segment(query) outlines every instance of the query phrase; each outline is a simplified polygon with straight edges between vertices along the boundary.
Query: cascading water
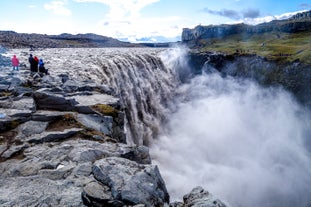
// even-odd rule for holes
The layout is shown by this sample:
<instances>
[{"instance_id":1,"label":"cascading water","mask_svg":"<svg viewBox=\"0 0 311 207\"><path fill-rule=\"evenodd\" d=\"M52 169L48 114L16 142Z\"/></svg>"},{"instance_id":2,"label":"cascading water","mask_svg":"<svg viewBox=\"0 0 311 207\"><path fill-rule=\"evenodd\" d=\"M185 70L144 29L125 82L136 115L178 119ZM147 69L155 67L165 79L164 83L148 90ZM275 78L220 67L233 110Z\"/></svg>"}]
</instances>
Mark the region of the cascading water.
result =
<instances>
[{"instance_id":1,"label":"cascading water","mask_svg":"<svg viewBox=\"0 0 311 207\"><path fill-rule=\"evenodd\" d=\"M135 144L142 145L149 145L151 140L159 134L161 123L166 121L166 116L165 115L168 111L169 101L173 99L172 95L179 82L174 68L164 66L158 55L145 53L131 53L130 49L126 54L124 53L117 55L114 53L113 55L105 53L100 54L97 59L96 62L105 75L101 77L102 81L114 89L116 94L119 94L122 104L125 108L128 140L132 140Z\"/></svg>"}]
</instances>

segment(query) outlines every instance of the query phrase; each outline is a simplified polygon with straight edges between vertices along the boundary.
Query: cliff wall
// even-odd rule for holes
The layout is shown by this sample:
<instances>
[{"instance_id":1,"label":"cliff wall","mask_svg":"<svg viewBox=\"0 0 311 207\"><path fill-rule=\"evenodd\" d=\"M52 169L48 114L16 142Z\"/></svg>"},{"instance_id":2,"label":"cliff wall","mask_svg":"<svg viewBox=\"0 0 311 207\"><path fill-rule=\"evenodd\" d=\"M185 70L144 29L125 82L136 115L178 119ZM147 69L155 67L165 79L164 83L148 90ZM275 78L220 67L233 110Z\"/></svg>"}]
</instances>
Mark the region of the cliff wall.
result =
<instances>
[{"instance_id":1,"label":"cliff wall","mask_svg":"<svg viewBox=\"0 0 311 207\"><path fill-rule=\"evenodd\" d=\"M274 20L270 22L256 25L255 26L243 24L225 25L226 24L221 25L213 26L215 25L205 26L199 25L192 29L184 28L182 34L182 42L187 42L196 40L200 39L215 38L222 38L230 35L243 33L248 34L257 34L274 31L292 33L304 31L311 31L311 10L309 11L297 14L290 18L285 20Z\"/></svg>"}]
</instances>

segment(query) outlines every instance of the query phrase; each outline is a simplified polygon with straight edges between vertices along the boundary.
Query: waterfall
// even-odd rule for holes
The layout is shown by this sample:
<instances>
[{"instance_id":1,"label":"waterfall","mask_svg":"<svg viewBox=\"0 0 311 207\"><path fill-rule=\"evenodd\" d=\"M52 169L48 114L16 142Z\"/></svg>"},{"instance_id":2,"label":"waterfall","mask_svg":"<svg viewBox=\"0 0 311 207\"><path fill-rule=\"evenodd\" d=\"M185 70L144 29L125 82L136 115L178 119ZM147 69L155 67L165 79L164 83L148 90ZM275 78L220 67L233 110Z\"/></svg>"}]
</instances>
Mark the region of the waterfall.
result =
<instances>
[{"instance_id":1,"label":"waterfall","mask_svg":"<svg viewBox=\"0 0 311 207\"><path fill-rule=\"evenodd\" d=\"M50 70L53 74L61 74L66 73L74 78L89 79L113 88L115 94L119 96L126 112L126 125L128 142L150 146L150 151L154 164L158 164L168 189L172 200L179 200L195 186L200 185L231 206L248 207L286 207L292 206L309 207L311 203L311 140L311 117L310 112L297 103L292 96L281 88L264 88L250 80L235 79L230 77L223 78L212 68L205 68L205 73L193 77L190 71L196 71L189 68L185 59L186 50L182 48L169 49L123 48L102 49L50 49L38 51L38 55L47 59L47 66L54 65Z\"/></svg>"},{"instance_id":2,"label":"waterfall","mask_svg":"<svg viewBox=\"0 0 311 207\"><path fill-rule=\"evenodd\" d=\"M152 139L158 136L161 130L160 128L166 121L166 114L168 110L170 102L173 98L174 90L179 84L179 76L173 65L168 64L165 66L160 58L163 51L157 51L149 52L131 49L133 50L112 53L102 52L92 62L98 66L101 73L100 79L107 85L113 88L116 94L118 94L125 109L126 117L127 138L128 142L132 142L139 145L149 145Z\"/></svg>"}]
</instances>

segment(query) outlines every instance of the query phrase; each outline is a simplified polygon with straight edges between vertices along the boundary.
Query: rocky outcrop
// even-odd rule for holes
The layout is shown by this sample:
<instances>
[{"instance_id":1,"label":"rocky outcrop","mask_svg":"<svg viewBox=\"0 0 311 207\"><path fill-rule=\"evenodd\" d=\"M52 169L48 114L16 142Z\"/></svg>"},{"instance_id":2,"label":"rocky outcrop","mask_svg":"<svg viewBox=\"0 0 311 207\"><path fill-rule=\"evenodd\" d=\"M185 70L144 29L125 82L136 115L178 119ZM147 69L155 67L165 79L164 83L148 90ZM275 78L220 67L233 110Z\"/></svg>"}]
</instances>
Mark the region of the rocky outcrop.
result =
<instances>
[{"instance_id":1,"label":"rocky outcrop","mask_svg":"<svg viewBox=\"0 0 311 207\"><path fill-rule=\"evenodd\" d=\"M184 28L182 32L182 41L185 42L194 41L200 39L219 38L223 38L230 35L237 34L242 34L247 35L254 34L258 34L275 31L280 32L292 33L306 31L311 31L311 11L301 13L297 14L289 19L285 20L274 20L270 22L256 25L255 26L243 24L226 25L222 25L214 26L215 25L208 26L204 26L200 25L195 27L194 29Z\"/></svg>"},{"instance_id":2,"label":"rocky outcrop","mask_svg":"<svg viewBox=\"0 0 311 207\"><path fill-rule=\"evenodd\" d=\"M189 193L183 196L183 202L175 202L170 204L170 207L226 207L226 205L220 200L216 198L211 194L207 191L202 188L203 187L197 186L199 187L196 187Z\"/></svg>"},{"instance_id":3,"label":"rocky outcrop","mask_svg":"<svg viewBox=\"0 0 311 207\"><path fill-rule=\"evenodd\" d=\"M6 69L0 71L0 163L0 206L121 206L125 205L162 206L169 203L169 196L163 180L157 167L152 165L148 148L144 146L126 145L124 129L124 115L118 98L105 93L106 87L90 82L81 82L60 76L47 76L41 77L21 68L20 72L12 72ZM77 87L71 87L74 81ZM65 84L68 80L71 84Z\"/></svg>"},{"instance_id":4,"label":"rocky outcrop","mask_svg":"<svg viewBox=\"0 0 311 207\"><path fill-rule=\"evenodd\" d=\"M296 14L289 19L291 20L299 20L309 18L311 18L311 10L309 11L308 11Z\"/></svg>"},{"instance_id":5,"label":"rocky outcrop","mask_svg":"<svg viewBox=\"0 0 311 207\"><path fill-rule=\"evenodd\" d=\"M140 204L148 206L162 206L166 203L169 203L169 196L164 183L157 167L149 165L142 165L132 161L122 158L107 158L96 161L93 166L92 171L98 183L93 182L86 186L82 195L87 206L115 206L109 202L112 200L120 206L131 205L136 205ZM99 197L98 193L91 190L95 185L102 193ZM98 200L100 200L101 204L98 204Z\"/></svg>"}]
</instances>

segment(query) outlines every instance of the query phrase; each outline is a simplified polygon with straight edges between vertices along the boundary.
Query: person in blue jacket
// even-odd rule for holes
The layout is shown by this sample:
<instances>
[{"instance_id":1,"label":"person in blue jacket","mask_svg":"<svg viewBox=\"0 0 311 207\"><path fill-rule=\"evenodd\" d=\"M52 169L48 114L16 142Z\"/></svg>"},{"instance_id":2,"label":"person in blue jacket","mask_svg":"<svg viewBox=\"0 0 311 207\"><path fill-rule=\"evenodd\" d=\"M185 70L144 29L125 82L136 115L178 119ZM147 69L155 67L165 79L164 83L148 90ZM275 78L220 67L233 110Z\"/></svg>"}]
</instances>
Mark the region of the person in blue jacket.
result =
<instances>
[{"instance_id":1,"label":"person in blue jacket","mask_svg":"<svg viewBox=\"0 0 311 207\"><path fill-rule=\"evenodd\" d=\"M41 73L45 73L43 74L48 75L48 70L45 68L44 63L42 59L39 59L39 72Z\"/></svg>"}]
</instances>

